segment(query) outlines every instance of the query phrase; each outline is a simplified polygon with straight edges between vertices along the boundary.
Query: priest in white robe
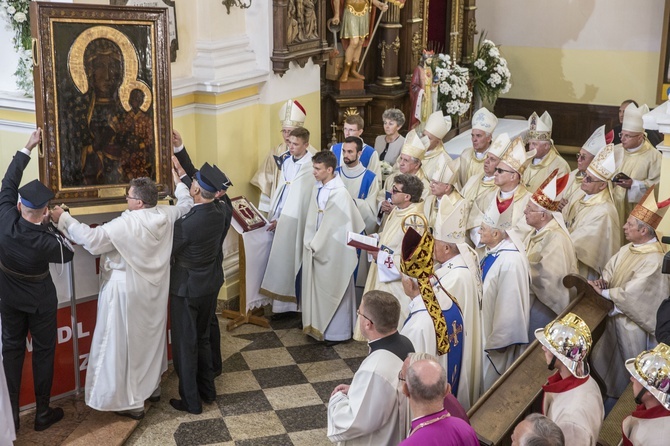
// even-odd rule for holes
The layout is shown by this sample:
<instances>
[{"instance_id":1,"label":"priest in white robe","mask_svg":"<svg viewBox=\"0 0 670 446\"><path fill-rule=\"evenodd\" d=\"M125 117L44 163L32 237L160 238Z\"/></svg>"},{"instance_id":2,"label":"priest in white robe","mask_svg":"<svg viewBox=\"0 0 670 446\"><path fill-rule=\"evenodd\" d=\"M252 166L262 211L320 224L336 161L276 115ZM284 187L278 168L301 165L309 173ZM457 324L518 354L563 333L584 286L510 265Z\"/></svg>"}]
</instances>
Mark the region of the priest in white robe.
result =
<instances>
[{"instance_id":1,"label":"priest in white robe","mask_svg":"<svg viewBox=\"0 0 670 446\"><path fill-rule=\"evenodd\" d=\"M497 117L483 106L473 114L472 118L471 141L473 146L464 150L460 156L459 183L461 188L474 177L481 177L484 172L484 163L487 153L493 142L492 135L497 125L498 121Z\"/></svg>"},{"instance_id":2,"label":"priest in white robe","mask_svg":"<svg viewBox=\"0 0 670 446\"><path fill-rule=\"evenodd\" d=\"M465 242L465 202L460 202L434 231L435 239L432 258L438 263L433 277L431 281L434 293L445 316L450 339L450 347L458 350L460 356L448 362L453 352L439 356L439 361L449 372L448 380L452 388L452 392L466 410L476 401L481 392L482 343L481 334L481 319L480 315L482 294L481 274L476 254ZM417 283L404 276L403 283L405 293L413 298L409 306L410 315L400 332L414 342L415 350L427 352L437 356L436 332L419 292ZM454 323L454 317L447 317L453 313L457 317L459 313L463 321ZM459 340L460 346L453 340Z\"/></svg>"},{"instance_id":3,"label":"priest in white robe","mask_svg":"<svg viewBox=\"0 0 670 446\"><path fill-rule=\"evenodd\" d=\"M563 286L563 278L567 275L577 273L577 262L574 248L562 215L558 210L568 179L568 173L560 177L556 168L540 187L533 194L524 211L526 222L535 230L525 239L525 247L531 274L530 288L532 305L530 328L533 332L537 329L545 326L563 312L574 297L574 291Z\"/></svg>"},{"instance_id":4,"label":"priest in white robe","mask_svg":"<svg viewBox=\"0 0 670 446\"><path fill-rule=\"evenodd\" d=\"M258 209L267 214L270 210L271 198L280 180L281 169L277 166L277 160L281 160L289 156L289 141L290 133L294 128L303 127L306 119L306 112L304 107L296 100L289 99L279 110L279 117L281 125L282 143L271 149L261 165L250 181L250 183L258 188L261 193ZM316 153L316 149L309 144L308 150L312 155Z\"/></svg>"},{"instance_id":5,"label":"priest in white robe","mask_svg":"<svg viewBox=\"0 0 670 446\"><path fill-rule=\"evenodd\" d=\"M482 392L487 391L525 350L529 341L528 331L531 305L529 293L529 267L522 241L513 230L513 207L510 199L503 202L495 200L486 212L481 227L481 241L486 247L485 255L481 262L483 285L482 312L482 337L484 353L483 362L483 383Z\"/></svg>"},{"instance_id":6,"label":"priest in white robe","mask_svg":"<svg viewBox=\"0 0 670 446\"><path fill-rule=\"evenodd\" d=\"M157 205L158 193L155 183L146 177L131 180L127 196L128 210L109 222L94 228L80 222L57 206L52 213L53 220L58 222L58 228L69 238L94 255L100 255L100 289L96 324L93 336L86 377L85 400L88 406L101 411L115 411L120 415L141 419L144 415L144 402L159 389L161 374L167 370L167 354L166 331L169 288L170 259L175 221L190 210L194 202L187 188L173 171L178 202L176 206Z\"/></svg>"},{"instance_id":7,"label":"priest in white robe","mask_svg":"<svg viewBox=\"0 0 670 446\"><path fill-rule=\"evenodd\" d=\"M423 157L422 164L423 171L427 178L431 178L435 173L442 170L445 164L452 162L451 158L447 153L444 147L443 140L451 128L452 124L450 116L444 116L440 109L430 115L424 127L422 139L426 150Z\"/></svg>"},{"instance_id":8,"label":"priest in white robe","mask_svg":"<svg viewBox=\"0 0 670 446\"><path fill-rule=\"evenodd\" d=\"M363 166L376 174L380 187L382 180L381 163L377 151L372 147L364 143L360 158L359 159ZM359 114L354 114L346 117L343 124L343 133L345 138L353 136L361 138L364 131L364 120ZM343 161L342 156L342 149L343 143L337 143L331 147L331 151L335 154L338 162L338 167L342 165Z\"/></svg>"},{"instance_id":9,"label":"priest in white robe","mask_svg":"<svg viewBox=\"0 0 670 446\"><path fill-rule=\"evenodd\" d=\"M261 287L260 293L273 298L273 313L278 314L299 311L299 275L302 263L303 246L295 241L303 239L307 210L314 179L312 173L312 156L307 149L309 145L309 130L298 127L291 132L290 141L290 156L282 162L280 182L272 198L269 230L274 232L274 237Z\"/></svg>"},{"instance_id":10,"label":"priest in white robe","mask_svg":"<svg viewBox=\"0 0 670 446\"><path fill-rule=\"evenodd\" d=\"M414 349L411 342L397 331L400 310L400 306L394 296L382 291L372 291L364 295L359 309L359 330L370 347L370 353L361 364L354 376L350 385L340 384L333 390L328 405L328 422L327 435L330 441L348 446L357 445L374 446L399 444L407 435L410 425L407 402L399 377L405 359Z\"/></svg>"},{"instance_id":11,"label":"priest in white robe","mask_svg":"<svg viewBox=\"0 0 670 446\"><path fill-rule=\"evenodd\" d=\"M424 204L420 197L423 192L423 184L416 176L401 174L396 176L392 194L393 208L382 229L378 236L380 250L369 255L372 259L364 292L375 290L387 291L399 300L401 307L400 319L398 328L401 328L404 321L408 315L407 306L409 298L404 295L401 280L400 266L401 244L404 233L402 225L407 216L406 224L422 224L421 219L415 215L423 215L423 208ZM354 337L357 340L363 340L357 330Z\"/></svg>"},{"instance_id":12,"label":"priest in white robe","mask_svg":"<svg viewBox=\"0 0 670 446\"><path fill-rule=\"evenodd\" d=\"M556 168L561 176L570 172L570 168L567 162L563 159L554 145L551 138L553 122L549 113L545 111L540 118L535 112L529 118L527 136L529 151L534 151L535 155L530 164L523 173L522 183L532 194Z\"/></svg>"},{"instance_id":13,"label":"priest in white robe","mask_svg":"<svg viewBox=\"0 0 670 446\"><path fill-rule=\"evenodd\" d=\"M613 190L614 201L618 211L622 226L636 203L638 203L649 188L659 184L662 160L662 155L649 141L644 133L643 120L642 116L650 111L646 104L638 107L631 102L624 111L621 134L621 147L625 150L620 171L630 178L613 181L616 186Z\"/></svg>"},{"instance_id":14,"label":"priest in white robe","mask_svg":"<svg viewBox=\"0 0 670 446\"><path fill-rule=\"evenodd\" d=\"M594 371L605 383L607 396L617 398L621 396L629 380L624 364L625 360L656 344L655 334L656 320L656 313L663 300L670 294L670 277L661 273L661 267L666 249L658 239L655 232L670 204L670 199L657 204L651 187L632 212L624 226L624 234L630 243L622 247L616 255L607 263L601 279L589 282L597 293L612 301L614 308L609 315L604 333L594 348L592 359Z\"/></svg>"},{"instance_id":15,"label":"priest in white robe","mask_svg":"<svg viewBox=\"0 0 670 446\"><path fill-rule=\"evenodd\" d=\"M426 197L425 202L424 213L428 220L430 228L433 229L439 224L439 220L447 217L460 202L465 200L455 187L455 182L457 181L458 163L453 161L444 164L440 170L434 172L430 180L429 187L430 194ZM469 202L464 209L464 213L467 217L469 210Z\"/></svg>"},{"instance_id":16,"label":"priest in white robe","mask_svg":"<svg viewBox=\"0 0 670 446\"><path fill-rule=\"evenodd\" d=\"M604 144L585 170L579 191L573 193L566 206L562 210L573 244L577 258L579 274L589 280L599 279L607 263L619 250L621 246L621 232L617 210L612 198L612 185L610 180L619 170L623 156L623 151L620 147L609 144Z\"/></svg>"},{"instance_id":17,"label":"priest in white robe","mask_svg":"<svg viewBox=\"0 0 670 446\"><path fill-rule=\"evenodd\" d=\"M354 274L358 261L356 249L346 245L347 232L360 233L364 228L364 222L340 178L335 172L337 161L331 151L318 152L312 159L314 174L317 183L312 192L305 226L302 283L302 310L303 332L318 340L333 344L351 339L356 316L356 301L354 283Z\"/></svg>"},{"instance_id":18,"label":"priest in white robe","mask_svg":"<svg viewBox=\"0 0 670 446\"><path fill-rule=\"evenodd\" d=\"M380 188L380 183L374 172L368 169L360 162L363 146L363 141L358 137L353 136L346 138L342 146L342 164L336 168L336 174L338 174L346 189L354 201L365 223L365 230L367 234L375 232L377 225L377 198Z\"/></svg>"}]
</instances>

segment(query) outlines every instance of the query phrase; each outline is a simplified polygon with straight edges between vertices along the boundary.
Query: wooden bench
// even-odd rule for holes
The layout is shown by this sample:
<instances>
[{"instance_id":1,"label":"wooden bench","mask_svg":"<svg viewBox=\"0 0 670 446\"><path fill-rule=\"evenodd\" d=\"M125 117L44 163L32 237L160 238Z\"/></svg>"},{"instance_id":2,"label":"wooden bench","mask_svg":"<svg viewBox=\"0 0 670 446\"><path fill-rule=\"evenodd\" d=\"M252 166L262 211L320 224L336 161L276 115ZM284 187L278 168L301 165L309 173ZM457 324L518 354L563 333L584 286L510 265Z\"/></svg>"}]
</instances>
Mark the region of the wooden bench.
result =
<instances>
[{"instance_id":1,"label":"wooden bench","mask_svg":"<svg viewBox=\"0 0 670 446\"><path fill-rule=\"evenodd\" d=\"M471 424L477 433L482 445L492 445L509 444L509 439L516 424L532 411L539 411L543 386L552 372L548 370L541 344L535 339L528 348L485 394L467 411ZM578 296L565 310L561 316L571 312L581 317L591 330L594 344L604 330L604 323L608 313L612 308L612 303L597 294L583 277L576 275L567 275L562 282L567 288L576 287Z\"/></svg>"}]
</instances>

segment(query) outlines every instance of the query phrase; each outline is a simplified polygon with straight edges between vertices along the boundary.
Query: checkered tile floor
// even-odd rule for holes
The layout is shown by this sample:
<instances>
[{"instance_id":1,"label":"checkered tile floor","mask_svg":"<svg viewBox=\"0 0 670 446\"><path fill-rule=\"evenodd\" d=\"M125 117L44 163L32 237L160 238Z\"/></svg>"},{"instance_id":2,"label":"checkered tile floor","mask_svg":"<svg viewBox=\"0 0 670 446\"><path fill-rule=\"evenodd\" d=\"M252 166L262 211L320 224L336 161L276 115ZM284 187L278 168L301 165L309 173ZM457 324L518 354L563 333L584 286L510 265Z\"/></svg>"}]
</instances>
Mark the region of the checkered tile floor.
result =
<instances>
[{"instance_id":1,"label":"checkered tile floor","mask_svg":"<svg viewBox=\"0 0 670 446\"><path fill-rule=\"evenodd\" d=\"M222 354L224 359L223 374L216 379L217 397L215 404L204 405L202 415L193 415L175 411L167 404L170 398L178 397L176 376L173 372L163 387L163 395L160 403L154 404L126 444L133 445L176 444L181 446L210 444L247 446L254 445L294 445L299 446L332 445L326 436L327 418L327 402L334 387L341 383L349 383L368 351L367 344L353 341L332 347L327 347L305 336L298 327L301 318L297 317L271 322L272 330L249 325L240 327L231 333L225 331L226 320L222 319Z\"/></svg>"}]
</instances>

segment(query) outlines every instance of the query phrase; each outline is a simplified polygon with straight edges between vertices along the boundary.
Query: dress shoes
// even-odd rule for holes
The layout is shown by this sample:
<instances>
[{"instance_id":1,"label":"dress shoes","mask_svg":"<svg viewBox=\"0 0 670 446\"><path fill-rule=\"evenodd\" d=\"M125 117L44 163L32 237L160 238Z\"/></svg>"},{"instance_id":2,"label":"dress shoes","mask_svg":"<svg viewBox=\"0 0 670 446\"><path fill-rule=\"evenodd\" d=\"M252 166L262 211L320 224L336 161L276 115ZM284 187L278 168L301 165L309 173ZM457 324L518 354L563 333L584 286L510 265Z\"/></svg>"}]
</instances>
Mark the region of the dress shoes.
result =
<instances>
[{"instance_id":1,"label":"dress shoes","mask_svg":"<svg viewBox=\"0 0 670 446\"><path fill-rule=\"evenodd\" d=\"M117 415L124 417L130 418L134 420L138 421L143 419L145 415L143 408L141 411L128 410L122 411L115 411L114 413Z\"/></svg>"},{"instance_id":2,"label":"dress shoes","mask_svg":"<svg viewBox=\"0 0 670 446\"><path fill-rule=\"evenodd\" d=\"M41 396L36 398L36 410L34 426L35 431L41 431L45 430L62 419L64 415L63 408L53 408L49 407L50 397L48 396Z\"/></svg>"},{"instance_id":3,"label":"dress shoes","mask_svg":"<svg viewBox=\"0 0 670 446\"><path fill-rule=\"evenodd\" d=\"M170 399L169 404L175 409L179 411L187 412L193 414L201 414L202 412L202 408L195 410L189 410L183 400L177 399Z\"/></svg>"}]
</instances>

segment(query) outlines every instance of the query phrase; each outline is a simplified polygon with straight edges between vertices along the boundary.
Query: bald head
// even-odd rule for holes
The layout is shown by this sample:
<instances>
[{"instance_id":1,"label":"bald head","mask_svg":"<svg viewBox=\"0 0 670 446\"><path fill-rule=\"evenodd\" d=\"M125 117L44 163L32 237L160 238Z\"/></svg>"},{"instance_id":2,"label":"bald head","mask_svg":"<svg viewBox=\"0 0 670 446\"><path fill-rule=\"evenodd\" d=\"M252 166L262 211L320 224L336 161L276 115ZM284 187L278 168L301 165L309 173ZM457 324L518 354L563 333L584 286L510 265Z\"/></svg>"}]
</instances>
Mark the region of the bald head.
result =
<instances>
[{"instance_id":1,"label":"bald head","mask_svg":"<svg viewBox=\"0 0 670 446\"><path fill-rule=\"evenodd\" d=\"M442 402L447 391L446 372L442 366L434 360L428 359L424 359L412 363L408 368L406 380L410 398L418 402L423 403Z\"/></svg>"}]
</instances>

